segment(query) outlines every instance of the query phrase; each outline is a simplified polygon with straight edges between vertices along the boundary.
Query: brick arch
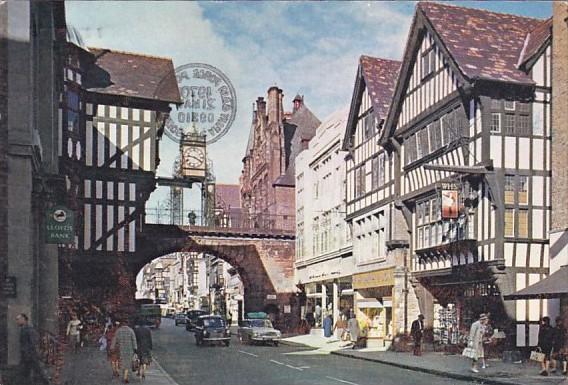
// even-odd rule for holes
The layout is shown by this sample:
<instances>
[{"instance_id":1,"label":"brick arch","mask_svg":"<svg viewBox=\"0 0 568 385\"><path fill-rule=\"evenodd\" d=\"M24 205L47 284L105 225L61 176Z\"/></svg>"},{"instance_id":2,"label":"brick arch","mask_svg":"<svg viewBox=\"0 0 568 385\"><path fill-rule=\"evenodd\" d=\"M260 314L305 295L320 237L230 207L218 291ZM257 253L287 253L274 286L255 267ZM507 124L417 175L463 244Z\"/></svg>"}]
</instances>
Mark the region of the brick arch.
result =
<instances>
[{"instance_id":1,"label":"brick arch","mask_svg":"<svg viewBox=\"0 0 568 385\"><path fill-rule=\"evenodd\" d=\"M143 236L137 239L137 252L135 257L129 260L130 269L134 277L146 264L159 257L176 252L191 252L204 253L215 256L231 264L240 275L244 288L244 302L245 312L265 311L269 304L279 308L282 313L285 306L289 306L291 313L281 316L276 322L283 330L294 324L299 305L295 292L293 281L292 259L294 254L294 239L271 239L227 237L222 235L214 236L207 234L193 234L178 226L158 225L147 225Z\"/></svg>"}]
</instances>

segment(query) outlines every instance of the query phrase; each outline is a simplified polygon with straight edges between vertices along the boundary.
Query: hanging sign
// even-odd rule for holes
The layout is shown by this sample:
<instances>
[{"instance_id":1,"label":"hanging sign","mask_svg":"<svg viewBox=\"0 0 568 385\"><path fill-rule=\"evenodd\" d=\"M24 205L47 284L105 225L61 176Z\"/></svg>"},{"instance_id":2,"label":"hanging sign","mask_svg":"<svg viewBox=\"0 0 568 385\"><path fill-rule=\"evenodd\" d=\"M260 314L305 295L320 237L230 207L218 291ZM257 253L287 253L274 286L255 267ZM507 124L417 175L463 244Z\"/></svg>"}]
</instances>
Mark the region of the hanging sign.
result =
<instances>
[{"instance_id":1,"label":"hanging sign","mask_svg":"<svg viewBox=\"0 0 568 385\"><path fill-rule=\"evenodd\" d=\"M458 218L459 214L459 187L455 184L448 183L444 183L441 187L441 215L442 219L454 219Z\"/></svg>"},{"instance_id":2,"label":"hanging sign","mask_svg":"<svg viewBox=\"0 0 568 385\"><path fill-rule=\"evenodd\" d=\"M50 244L73 243L75 238L74 219L74 212L66 207L62 206L56 206L46 210L46 243Z\"/></svg>"}]
</instances>

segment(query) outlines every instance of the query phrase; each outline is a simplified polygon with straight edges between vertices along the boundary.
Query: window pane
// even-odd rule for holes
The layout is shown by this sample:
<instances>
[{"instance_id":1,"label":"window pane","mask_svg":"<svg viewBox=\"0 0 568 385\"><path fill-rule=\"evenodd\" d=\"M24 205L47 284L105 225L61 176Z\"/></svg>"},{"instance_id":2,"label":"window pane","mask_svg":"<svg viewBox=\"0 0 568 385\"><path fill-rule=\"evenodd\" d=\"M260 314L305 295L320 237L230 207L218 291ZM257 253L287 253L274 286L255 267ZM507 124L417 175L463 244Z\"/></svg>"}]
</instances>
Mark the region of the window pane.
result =
<instances>
[{"instance_id":1,"label":"window pane","mask_svg":"<svg viewBox=\"0 0 568 385\"><path fill-rule=\"evenodd\" d=\"M519 111L522 112L530 112L530 107L531 103L519 102L518 103Z\"/></svg>"},{"instance_id":2,"label":"window pane","mask_svg":"<svg viewBox=\"0 0 568 385\"><path fill-rule=\"evenodd\" d=\"M518 121L517 126L518 124L518 134L523 135L529 135L530 133L529 120L529 116L523 115L517 117Z\"/></svg>"},{"instance_id":3,"label":"window pane","mask_svg":"<svg viewBox=\"0 0 568 385\"><path fill-rule=\"evenodd\" d=\"M519 203L522 204L528 204L528 177L526 176L519 176Z\"/></svg>"},{"instance_id":4,"label":"window pane","mask_svg":"<svg viewBox=\"0 0 568 385\"><path fill-rule=\"evenodd\" d=\"M505 117L505 133L508 134L514 135L515 131L515 115L511 114L506 114Z\"/></svg>"},{"instance_id":5,"label":"window pane","mask_svg":"<svg viewBox=\"0 0 568 385\"><path fill-rule=\"evenodd\" d=\"M513 237L514 235L514 216L515 210L513 209L506 209L505 212L505 227L504 232L505 236L509 237Z\"/></svg>"},{"instance_id":6,"label":"window pane","mask_svg":"<svg viewBox=\"0 0 568 385\"><path fill-rule=\"evenodd\" d=\"M501 114L499 113L492 113L491 125L490 129L492 133L493 132L497 133L501 132Z\"/></svg>"},{"instance_id":7,"label":"window pane","mask_svg":"<svg viewBox=\"0 0 568 385\"><path fill-rule=\"evenodd\" d=\"M515 109L515 101L510 101L506 100L504 103L504 109L507 110L514 111Z\"/></svg>"},{"instance_id":8,"label":"window pane","mask_svg":"<svg viewBox=\"0 0 568 385\"><path fill-rule=\"evenodd\" d=\"M518 237L524 238L528 238L528 210L524 209L521 210L520 209L518 213L519 217L519 222Z\"/></svg>"},{"instance_id":9,"label":"window pane","mask_svg":"<svg viewBox=\"0 0 568 385\"><path fill-rule=\"evenodd\" d=\"M513 175L505 175L504 179L504 183L505 203L514 204L515 188L515 176Z\"/></svg>"}]
</instances>

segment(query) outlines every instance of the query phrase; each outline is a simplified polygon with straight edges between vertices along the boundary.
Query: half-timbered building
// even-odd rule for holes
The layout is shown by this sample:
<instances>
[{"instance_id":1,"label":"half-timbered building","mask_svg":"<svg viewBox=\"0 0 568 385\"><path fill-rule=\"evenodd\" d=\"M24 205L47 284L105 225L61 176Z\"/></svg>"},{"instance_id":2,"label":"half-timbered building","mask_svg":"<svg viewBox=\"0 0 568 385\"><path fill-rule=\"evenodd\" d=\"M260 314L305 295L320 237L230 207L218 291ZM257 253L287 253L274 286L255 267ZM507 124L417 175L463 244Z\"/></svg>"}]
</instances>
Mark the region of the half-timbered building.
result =
<instances>
[{"instance_id":1,"label":"half-timbered building","mask_svg":"<svg viewBox=\"0 0 568 385\"><path fill-rule=\"evenodd\" d=\"M548 231L550 224L550 150L551 146L550 101L551 84L550 21L433 3L418 3L409 35L391 107L385 122L385 134L379 143L396 149L401 161L394 168L394 192L398 197L410 234L411 265L421 309L429 327L434 327L434 339L441 343L458 343L479 313L490 312L493 325L501 330L518 346L533 346L537 343L538 319L549 312L546 300L503 301L503 296L545 278L548 273L549 250Z\"/></svg>"},{"instance_id":2,"label":"half-timbered building","mask_svg":"<svg viewBox=\"0 0 568 385\"><path fill-rule=\"evenodd\" d=\"M103 49L85 47L78 35L67 45L67 63L64 71L65 91L60 99L59 122L59 154L68 189L68 205L76 210L78 230L74 246L69 251L65 260L61 290L63 294L89 293L93 298L106 297L99 290L103 287L112 292L121 278L124 287L133 292L135 284L124 282L126 276L120 278L121 266L137 249L137 235L141 233L144 220L145 204L155 187L155 172L159 162L158 145L171 103L180 103L180 97L171 59ZM132 293L125 294L125 301L129 297Z\"/></svg>"},{"instance_id":3,"label":"half-timbered building","mask_svg":"<svg viewBox=\"0 0 568 385\"><path fill-rule=\"evenodd\" d=\"M408 237L402 216L396 206L395 178L399 162L392 147L379 145L379 140L384 134L384 122L387 116L401 62L361 55L342 147L348 152L346 160L346 219L351 229L355 270L352 279L352 287L354 291L354 306L358 317L369 321L370 326L368 346L388 346L396 334L407 332L410 318L417 315L418 309L407 284L409 261L407 257Z\"/></svg>"}]
</instances>

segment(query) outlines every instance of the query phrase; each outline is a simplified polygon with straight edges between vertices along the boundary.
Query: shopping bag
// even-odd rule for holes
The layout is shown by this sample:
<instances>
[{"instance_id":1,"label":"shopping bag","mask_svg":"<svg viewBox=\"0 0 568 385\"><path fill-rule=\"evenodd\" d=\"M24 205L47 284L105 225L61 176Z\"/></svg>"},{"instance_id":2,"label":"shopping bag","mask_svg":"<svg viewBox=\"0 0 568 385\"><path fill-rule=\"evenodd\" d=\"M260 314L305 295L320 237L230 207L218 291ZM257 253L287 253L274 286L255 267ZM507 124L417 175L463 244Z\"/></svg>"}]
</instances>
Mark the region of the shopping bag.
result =
<instances>
[{"instance_id":1,"label":"shopping bag","mask_svg":"<svg viewBox=\"0 0 568 385\"><path fill-rule=\"evenodd\" d=\"M545 355L540 348L537 348L537 350L531 351L530 358L530 360L538 362L544 362L545 360Z\"/></svg>"},{"instance_id":2,"label":"shopping bag","mask_svg":"<svg viewBox=\"0 0 568 385\"><path fill-rule=\"evenodd\" d=\"M465 348L462 353L462 356L473 359L477 358L477 355L475 349L472 347L469 346Z\"/></svg>"},{"instance_id":3,"label":"shopping bag","mask_svg":"<svg viewBox=\"0 0 568 385\"><path fill-rule=\"evenodd\" d=\"M99 345L100 345L99 348L100 351L106 351L108 343L106 336L104 336L104 335L100 337L98 341Z\"/></svg>"},{"instance_id":4,"label":"shopping bag","mask_svg":"<svg viewBox=\"0 0 568 385\"><path fill-rule=\"evenodd\" d=\"M139 370L140 364L139 356L135 353L132 359L132 371L135 372Z\"/></svg>"}]
</instances>

